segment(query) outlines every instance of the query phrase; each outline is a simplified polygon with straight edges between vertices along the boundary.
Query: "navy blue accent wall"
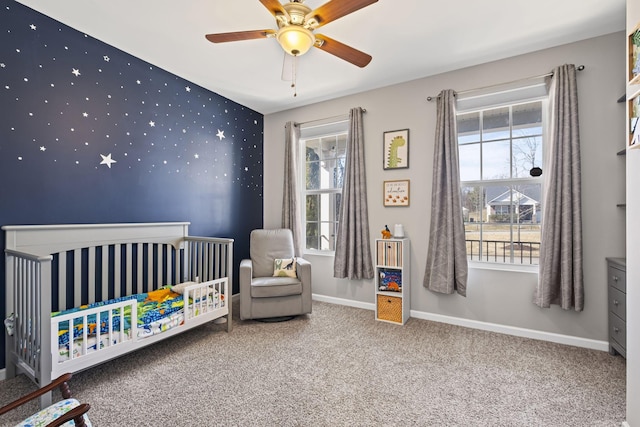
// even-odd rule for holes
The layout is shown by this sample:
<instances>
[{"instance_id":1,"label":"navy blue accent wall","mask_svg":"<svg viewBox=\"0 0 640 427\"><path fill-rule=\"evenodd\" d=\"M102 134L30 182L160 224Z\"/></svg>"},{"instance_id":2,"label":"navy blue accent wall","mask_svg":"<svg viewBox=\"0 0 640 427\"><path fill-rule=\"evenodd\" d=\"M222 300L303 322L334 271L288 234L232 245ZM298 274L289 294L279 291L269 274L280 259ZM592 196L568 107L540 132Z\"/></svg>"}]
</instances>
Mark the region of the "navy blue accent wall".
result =
<instances>
[{"instance_id":1,"label":"navy blue accent wall","mask_svg":"<svg viewBox=\"0 0 640 427\"><path fill-rule=\"evenodd\" d=\"M80 223L190 221L190 235L229 237L235 239L234 261L236 279L238 262L249 255L248 238L250 231L263 226L263 115L178 77L62 24L11 0L0 0L0 225ZM3 260L0 264L0 318L5 319L5 266ZM5 336L2 332L0 354L4 356ZM4 255L5 238L3 233L0 248ZM4 367L4 358L0 355L0 367Z\"/></svg>"}]
</instances>

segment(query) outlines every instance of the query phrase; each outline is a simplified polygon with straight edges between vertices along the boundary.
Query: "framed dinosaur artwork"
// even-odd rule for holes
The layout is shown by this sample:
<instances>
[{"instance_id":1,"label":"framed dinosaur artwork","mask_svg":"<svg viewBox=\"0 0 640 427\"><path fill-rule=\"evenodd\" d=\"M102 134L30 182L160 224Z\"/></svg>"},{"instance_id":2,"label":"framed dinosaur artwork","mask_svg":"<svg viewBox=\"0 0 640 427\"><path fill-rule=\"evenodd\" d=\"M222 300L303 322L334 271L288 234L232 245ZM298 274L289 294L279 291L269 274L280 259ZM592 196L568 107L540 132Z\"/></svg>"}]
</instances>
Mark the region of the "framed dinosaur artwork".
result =
<instances>
[{"instance_id":1,"label":"framed dinosaur artwork","mask_svg":"<svg viewBox=\"0 0 640 427\"><path fill-rule=\"evenodd\" d=\"M383 166L384 170L395 169L409 168L409 129L404 129L402 130L387 131L383 133Z\"/></svg>"}]
</instances>

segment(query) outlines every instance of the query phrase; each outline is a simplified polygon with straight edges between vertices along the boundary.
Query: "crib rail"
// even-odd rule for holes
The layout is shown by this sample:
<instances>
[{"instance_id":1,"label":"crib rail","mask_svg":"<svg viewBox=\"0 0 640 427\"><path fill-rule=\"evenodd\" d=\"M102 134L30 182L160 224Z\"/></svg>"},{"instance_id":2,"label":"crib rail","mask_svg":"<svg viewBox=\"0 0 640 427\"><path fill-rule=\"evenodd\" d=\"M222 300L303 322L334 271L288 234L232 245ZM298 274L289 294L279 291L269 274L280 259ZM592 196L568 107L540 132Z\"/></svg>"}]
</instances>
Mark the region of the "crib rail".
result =
<instances>
[{"instance_id":1,"label":"crib rail","mask_svg":"<svg viewBox=\"0 0 640 427\"><path fill-rule=\"evenodd\" d=\"M228 282L227 278L223 278L202 283L198 283L185 287L184 291L185 311L185 323L201 315L217 309L223 309L228 313L229 310L227 300Z\"/></svg>"},{"instance_id":2,"label":"crib rail","mask_svg":"<svg viewBox=\"0 0 640 427\"><path fill-rule=\"evenodd\" d=\"M137 334L137 300L133 299L56 316L50 318L51 326L51 337L52 378L67 372L75 372L94 365L98 361L102 362L131 350L135 348L135 341ZM67 329L68 341L60 346L59 338L63 333ZM105 322L107 330L103 333L101 329L101 322ZM77 337L74 331L77 329L82 332Z\"/></svg>"}]
</instances>

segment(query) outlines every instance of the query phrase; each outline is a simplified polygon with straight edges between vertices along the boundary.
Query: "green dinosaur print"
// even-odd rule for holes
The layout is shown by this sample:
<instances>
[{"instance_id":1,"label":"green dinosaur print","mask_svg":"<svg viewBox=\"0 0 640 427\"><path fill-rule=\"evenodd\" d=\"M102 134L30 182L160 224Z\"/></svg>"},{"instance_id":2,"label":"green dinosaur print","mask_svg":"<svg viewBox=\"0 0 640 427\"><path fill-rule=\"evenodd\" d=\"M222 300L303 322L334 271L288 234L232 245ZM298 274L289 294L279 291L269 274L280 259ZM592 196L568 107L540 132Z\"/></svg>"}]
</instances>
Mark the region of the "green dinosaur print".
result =
<instances>
[{"instance_id":1,"label":"green dinosaur print","mask_svg":"<svg viewBox=\"0 0 640 427\"><path fill-rule=\"evenodd\" d=\"M389 154L387 162L387 168L396 168L402 161L402 159L398 157L398 148L404 146L406 143L405 139L401 136L397 136L393 138L389 147Z\"/></svg>"}]
</instances>

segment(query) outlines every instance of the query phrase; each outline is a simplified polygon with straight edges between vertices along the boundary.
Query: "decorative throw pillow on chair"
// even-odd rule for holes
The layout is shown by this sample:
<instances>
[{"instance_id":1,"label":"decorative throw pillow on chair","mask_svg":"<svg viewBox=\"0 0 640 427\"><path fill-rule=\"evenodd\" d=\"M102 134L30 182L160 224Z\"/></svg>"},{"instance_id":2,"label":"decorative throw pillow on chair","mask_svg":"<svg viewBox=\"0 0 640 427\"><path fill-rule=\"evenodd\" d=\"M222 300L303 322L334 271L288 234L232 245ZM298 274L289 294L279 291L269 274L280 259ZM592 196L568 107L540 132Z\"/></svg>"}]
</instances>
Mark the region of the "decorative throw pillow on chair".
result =
<instances>
[{"instance_id":1,"label":"decorative throw pillow on chair","mask_svg":"<svg viewBox=\"0 0 640 427\"><path fill-rule=\"evenodd\" d=\"M297 277L296 272L296 258L289 258L285 259L274 259L274 270L273 277Z\"/></svg>"}]
</instances>

